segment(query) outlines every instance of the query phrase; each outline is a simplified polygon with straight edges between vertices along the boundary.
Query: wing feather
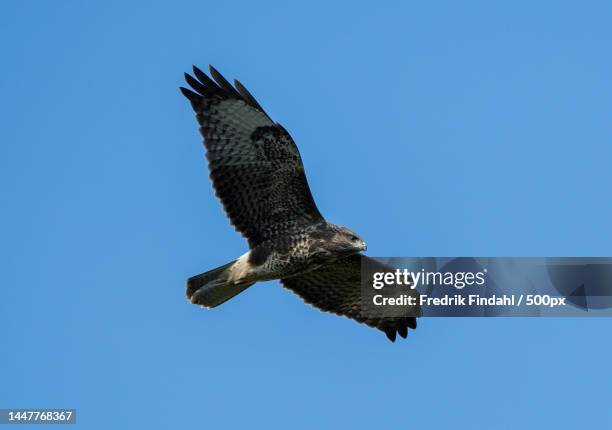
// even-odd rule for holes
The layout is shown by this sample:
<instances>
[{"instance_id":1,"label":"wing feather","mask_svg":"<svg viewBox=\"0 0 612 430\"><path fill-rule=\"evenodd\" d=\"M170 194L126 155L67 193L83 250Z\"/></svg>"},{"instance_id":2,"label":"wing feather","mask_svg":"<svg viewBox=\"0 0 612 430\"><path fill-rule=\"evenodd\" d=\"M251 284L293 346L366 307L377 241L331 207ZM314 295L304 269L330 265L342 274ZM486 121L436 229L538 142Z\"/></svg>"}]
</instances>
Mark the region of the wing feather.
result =
<instances>
[{"instance_id":1,"label":"wing feather","mask_svg":"<svg viewBox=\"0 0 612 430\"><path fill-rule=\"evenodd\" d=\"M241 96L231 84L223 77L221 73L216 70L213 66L209 66L210 73L215 81L219 86L221 88L226 91L233 96L237 98L241 98Z\"/></svg>"},{"instance_id":2,"label":"wing feather","mask_svg":"<svg viewBox=\"0 0 612 430\"><path fill-rule=\"evenodd\" d=\"M406 339L408 332L408 328L416 329L417 325L416 317L422 313L419 307L406 310L406 317L389 316L387 307L369 307L362 303L361 276L362 263L367 259L368 270L380 272L394 272L395 270L363 255L358 254L340 260L331 264L295 277L281 279L281 284L298 295L306 302L324 311L347 317L358 322L383 331L391 341L395 341L397 334Z\"/></svg>"},{"instance_id":3,"label":"wing feather","mask_svg":"<svg viewBox=\"0 0 612 430\"><path fill-rule=\"evenodd\" d=\"M196 92L181 87L182 93L189 99L195 111L204 140L211 178L216 194L220 199L231 222L248 240L252 248L265 241L323 220L312 196L298 149L288 132L281 126L273 122L242 84L236 83L238 91L211 65L210 72L214 80L194 65L193 70L196 78L186 73L185 80Z\"/></svg>"},{"instance_id":4,"label":"wing feather","mask_svg":"<svg viewBox=\"0 0 612 430\"><path fill-rule=\"evenodd\" d=\"M251 105L257 109L265 113L263 109L259 104L252 94L246 89L242 83L237 80L233 80L236 88L244 100L245 100Z\"/></svg>"},{"instance_id":5,"label":"wing feather","mask_svg":"<svg viewBox=\"0 0 612 430\"><path fill-rule=\"evenodd\" d=\"M200 81L207 87L214 91L219 89L218 85L209 77L204 72L194 65L192 68L195 75L199 81Z\"/></svg>"}]
</instances>

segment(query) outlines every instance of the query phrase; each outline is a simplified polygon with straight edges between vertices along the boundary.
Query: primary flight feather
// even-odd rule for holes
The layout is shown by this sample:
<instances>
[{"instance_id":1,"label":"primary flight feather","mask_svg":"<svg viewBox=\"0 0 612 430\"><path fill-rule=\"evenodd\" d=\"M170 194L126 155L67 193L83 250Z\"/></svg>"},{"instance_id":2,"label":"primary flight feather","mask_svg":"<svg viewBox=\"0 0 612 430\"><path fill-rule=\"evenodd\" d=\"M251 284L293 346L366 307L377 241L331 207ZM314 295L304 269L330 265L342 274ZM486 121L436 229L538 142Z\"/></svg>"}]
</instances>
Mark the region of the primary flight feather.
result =
<instances>
[{"instance_id":1,"label":"primary flight feather","mask_svg":"<svg viewBox=\"0 0 612 430\"><path fill-rule=\"evenodd\" d=\"M187 282L187 296L192 303L208 307L215 307L230 299L258 281L280 279L282 285L299 295L303 300L324 311L342 315L383 331L393 342L397 334L406 338L408 328L416 328L416 317L386 317L384 309L363 312L361 301L361 285L360 280L362 263L367 259L368 266L380 271L393 271L360 253L366 249L365 242L355 233L346 228L327 222L317 208L309 187L298 148L289 134L280 124L275 123L243 85L236 80L232 86L217 70L210 66L211 77L196 67L192 68L195 76L185 74L186 81L192 89L180 88L193 107L203 138L213 186L231 222L248 241L250 251L234 261L202 274L189 278Z\"/></svg>"}]
</instances>

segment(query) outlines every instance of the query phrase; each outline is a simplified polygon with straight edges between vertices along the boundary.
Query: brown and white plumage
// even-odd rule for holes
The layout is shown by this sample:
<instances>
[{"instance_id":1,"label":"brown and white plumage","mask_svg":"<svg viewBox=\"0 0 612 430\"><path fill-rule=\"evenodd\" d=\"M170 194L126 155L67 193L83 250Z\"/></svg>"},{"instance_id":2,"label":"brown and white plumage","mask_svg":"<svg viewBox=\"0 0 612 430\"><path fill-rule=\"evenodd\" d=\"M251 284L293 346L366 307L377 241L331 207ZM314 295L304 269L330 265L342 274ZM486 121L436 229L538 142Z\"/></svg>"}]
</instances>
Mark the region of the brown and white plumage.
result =
<instances>
[{"instance_id":1,"label":"brown and white plumage","mask_svg":"<svg viewBox=\"0 0 612 430\"><path fill-rule=\"evenodd\" d=\"M368 303L363 303L361 280L363 264L367 266L369 272L391 272L395 270L361 254L355 254L314 270L291 278L281 279L281 284L298 295L306 302L324 311L347 317L359 322L378 329L384 331L390 340L394 341L398 333L402 338L407 338L408 328L417 329L416 317L420 315L420 308L407 309L408 315L401 317L385 314L389 309L385 307L366 307ZM413 290L407 293L416 294Z\"/></svg>"},{"instance_id":2,"label":"brown and white plumage","mask_svg":"<svg viewBox=\"0 0 612 430\"><path fill-rule=\"evenodd\" d=\"M232 223L248 240L251 249L266 240L302 225L306 226L323 219L317 208L310 191L299 152L293 140L283 127L273 122L244 87L236 81L237 91L213 67L209 68L216 82L194 66L194 73L200 81L186 74L186 80L198 93L182 88L194 108L207 151L211 181Z\"/></svg>"},{"instance_id":3,"label":"brown and white plumage","mask_svg":"<svg viewBox=\"0 0 612 430\"><path fill-rule=\"evenodd\" d=\"M237 260L188 280L187 294L191 302L208 307L216 307L259 280L280 279L282 284L319 309L347 317L384 331L392 341L397 333L406 338L407 327L416 328L415 317L392 318L381 315L362 315L360 274L361 260L368 258L358 253L365 248L365 244L356 234L345 228L328 223L321 215L312 196L298 149L288 132L280 124L274 123L256 100L240 82L234 81L234 87L214 68L210 67L212 79L194 66L194 77L185 73L185 79L193 90L181 87L181 91L191 102L203 137L213 186L232 224L248 240L250 251Z\"/></svg>"}]
</instances>

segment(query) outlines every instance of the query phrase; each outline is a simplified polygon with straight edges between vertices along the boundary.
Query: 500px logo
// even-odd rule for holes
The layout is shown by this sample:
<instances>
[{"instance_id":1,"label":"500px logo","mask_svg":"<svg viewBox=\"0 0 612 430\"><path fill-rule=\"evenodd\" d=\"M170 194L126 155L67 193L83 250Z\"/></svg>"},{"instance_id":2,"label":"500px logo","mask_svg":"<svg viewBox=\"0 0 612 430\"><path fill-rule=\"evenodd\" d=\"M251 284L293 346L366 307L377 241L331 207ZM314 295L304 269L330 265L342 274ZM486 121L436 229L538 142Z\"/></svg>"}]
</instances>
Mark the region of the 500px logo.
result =
<instances>
[{"instance_id":1,"label":"500px logo","mask_svg":"<svg viewBox=\"0 0 612 430\"><path fill-rule=\"evenodd\" d=\"M412 289L422 286L452 286L457 289L462 289L466 286L483 286L485 283L485 278L487 273L487 269L477 272L431 272L423 270L415 272L404 269L396 269L396 272L374 272L372 284L373 288L378 290L388 286L406 286Z\"/></svg>"}]
</instances>

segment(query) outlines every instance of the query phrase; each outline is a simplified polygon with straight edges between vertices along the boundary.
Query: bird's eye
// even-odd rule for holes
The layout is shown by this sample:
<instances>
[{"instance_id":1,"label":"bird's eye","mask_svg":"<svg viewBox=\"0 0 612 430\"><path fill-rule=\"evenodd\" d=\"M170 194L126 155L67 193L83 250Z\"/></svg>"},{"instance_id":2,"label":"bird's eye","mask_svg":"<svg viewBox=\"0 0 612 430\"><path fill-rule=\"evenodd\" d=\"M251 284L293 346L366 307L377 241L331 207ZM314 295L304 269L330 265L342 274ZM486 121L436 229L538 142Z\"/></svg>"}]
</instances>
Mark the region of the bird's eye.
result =
<instances>
[{"instance_id":1,"label":"bird's eye","mask_svg":"<svg viewBox=\"0 0 612 430\"><path fill-rule=\"evenodd\" d=\"M350 237L352 241L359 241L359 238L357 236L353 235L350 236Z\"/></svg>"}]
</instances>

